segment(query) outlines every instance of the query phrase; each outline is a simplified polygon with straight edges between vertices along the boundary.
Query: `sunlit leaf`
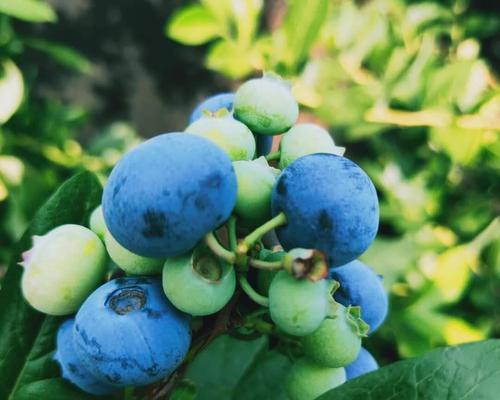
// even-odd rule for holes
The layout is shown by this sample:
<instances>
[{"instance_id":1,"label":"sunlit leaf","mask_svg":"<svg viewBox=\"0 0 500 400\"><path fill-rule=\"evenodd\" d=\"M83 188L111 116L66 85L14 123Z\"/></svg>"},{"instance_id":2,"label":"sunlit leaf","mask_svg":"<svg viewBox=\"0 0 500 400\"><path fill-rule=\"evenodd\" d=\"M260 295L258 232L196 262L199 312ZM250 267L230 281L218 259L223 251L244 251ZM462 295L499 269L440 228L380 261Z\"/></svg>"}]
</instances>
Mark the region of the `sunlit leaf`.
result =
<instances>
[{"instance_id":1,"label":"sunlit leaf","mask_svg":"<svg viewBox=\"0 0 500 400\"><path fill-rule=\"evenodd\" d=\"M211 47L206 60L207 67L214 70L219 71L232 78L240 78L249 74L253 69L251 55L248 50L239 47L236 43L225 41L219 41Z\"/></svg>"},{"instance_id":2,"label":"sunlit leaf","mask_svg":"<svg viewBox=\"0 0 500 400\"><path fill-rule=\"evenodd\" d=\"M205 43L215 38L221 34L221 28L216 18L206 9L199 5L193 5L184 8L175 14L166 25L166 34L171 38L182 43L190 45L197 45Z\"/></svg>"},{"instance_id":3,"label":"sunlit leaf","mask_svg":"<svg viewBox=\"0 0 500 400\"><path fill-rule=\"evenodd\" d=\"M16 111L21 104L24 92L24 84L21 72L17 66L10 60L6 60L0 66L0 124L4 123L10 119L10 118Z\"/></svg>"},{"instance_id":4,"label":"sunlit leaf","mask_svg":"<svg viewBox=\"0 0 500 400\"><path fill-rule=\"evenodd\" d=\"M34 22L53 22L57 20L57 16L52 7L43 0L0 0L0 12L13 17L27 21Z\"/></svg>"}]
</instances>

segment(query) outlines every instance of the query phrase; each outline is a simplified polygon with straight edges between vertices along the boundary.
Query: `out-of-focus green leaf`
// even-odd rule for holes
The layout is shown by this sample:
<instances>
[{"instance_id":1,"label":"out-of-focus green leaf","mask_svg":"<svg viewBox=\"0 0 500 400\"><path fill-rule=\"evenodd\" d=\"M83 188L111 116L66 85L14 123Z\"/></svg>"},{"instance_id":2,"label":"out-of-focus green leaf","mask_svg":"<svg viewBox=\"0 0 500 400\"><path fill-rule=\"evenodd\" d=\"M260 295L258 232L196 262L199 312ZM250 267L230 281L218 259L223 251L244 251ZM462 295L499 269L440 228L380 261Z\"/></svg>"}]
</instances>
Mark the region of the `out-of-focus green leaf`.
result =
<instances>
[{"instance_id":1,"label":"out-of-focus green leaf","mask_svg":"<svg viewBox=\"0 0 500 400\"><path fill-rule=\"evenodd\" d=\"M66 67L82 73L89 73L91 70L91 63L87 58L77 51L67 46L36 38L26 38L22 41L28 46L48 54L53 60Z\"/></svg>"},{"instance_id":2,"label":"out-of-focus green leaf","mask_svg":"<svg viewBox=\"0 0 500 400\"><path fill-rule=\"evenodd\" d=\"M24 83L21 71L19 69L11 60L5 60L0 66L0 124L2 124L9 120L10 118L16 111L21 104L24 92Z\"/></svg>"},{"instance_id":3,"label":"out-of-focus green leaf","mask_svg":"<svg viewBox=\"0 0 500 400\"><path fill-rule=\"evenodd\" d=\"M192 5L182 9L174 15L166 25L166 34L171 38L182 43L190 45L199 45L207 42L219 36L223 31L217 19L205 8L199 5Z\"/></svg>"},{"instance_id":4,"label":"out-of-focus green leaf","mask_svg":"<svg viewBox=\"0 0 500 400\"><path fill-rule=\"evenodd\" d=\"M241 78L249 74L253 70L252 63L252 55L250 50L241 48L238 44L231 41L226 41L220 40L211 47L206 60L207 67L214 70L219 71L232 78Z\"/></svg>"},{"instance_id":5,"label":"out-of-focus green leaf","mask_svg":"<svg viewBox=\"0 0 500 400\"><path fill-rule=\"evenodd\" d=\"M446 348L436 350L419 358L397 362L373 372L348 382L320 397L319 400L357 400L393 398L402 399L416 399L441 400L445 398L462 399L493 399L497 397L500 379L500 371L498 367L498 357L500 353L500 340L490 340L481 342Z\"/></svg>"},{"instance_id":6,"label":"out-of-focus green leaf","mask_svg":"<svg viewBox=\"0 0 500 400\"><path fill-rule=\"evenodd\" d=\"M442 24L451 22L453 17L451 10L437 3L431 2L421 2L423 3L413 4L407 8L405 17L402 23L403 28L407 31L407 34L414 35L433 24Z\"/></svg>"},{"instance_id":7,"label":"out-of-focus green leaf","mask_svg":"<svg viewBox=\"0 0 500 400\"><path fill-rule=\"evenodd\" d=\"M46 393L43 381L58 376L54 372L55 365L50 359L55 343L55 332L60 319L45 316L31 308L24 300L20 288L20 282L23 270L16 263L21 257L21 253L30 247L31 236L44 234L57 226L68 223L84 224L93 210L101 201L102 188L95 176L88 172L83 172L65 182L37 213L30 226L16 247L12 261L6 275L1 282L0 299L0 375L0 398L12 400L33 398L36 389ZM66 398L73 398L74 389L65 393ZM47 383L50 387L62 385L51 380Z\"/></svg>"},{"instance_id":8,"label":"out-of-focus green leaf","mask_svg":"<svg viewBox=\"0 0 500 400\"><path fill-rule=\"evenodd\" d=\"M328 0L313 0L309 1L293 0L289 3L289 8L283 25L287 46L286 44L285 62L293 69L297 68L297 64L303 62L312 46L316 40L327 17L328 13Z\"/></svg>"},{"instance_id":9,"label":"out-of-focus green leaf","mask_svg":"<svg viewBox=\"0 0 500 400\"><path fill-rule=\"evenodd\" d=\"M431 141L436 147L445 151L452 159L455 163L466 165L472 162L476 158L480 151L484 142L484 131L477 129L467 129L451 126L447 126L445 127L436 127L431 129Z\"/></svg>"},{"instance_id":10,"label":"out-of-focus green leaf","mask_svg":"<svg viewBox=\"0 0 500 400\"><path fill-rule=\"evenodd\" d=\"M57 20L57 16L52 7L43 0L0 0L0 12L13 17L27 21L34 22L54 22Z\"/></svg>"}]
</instances>

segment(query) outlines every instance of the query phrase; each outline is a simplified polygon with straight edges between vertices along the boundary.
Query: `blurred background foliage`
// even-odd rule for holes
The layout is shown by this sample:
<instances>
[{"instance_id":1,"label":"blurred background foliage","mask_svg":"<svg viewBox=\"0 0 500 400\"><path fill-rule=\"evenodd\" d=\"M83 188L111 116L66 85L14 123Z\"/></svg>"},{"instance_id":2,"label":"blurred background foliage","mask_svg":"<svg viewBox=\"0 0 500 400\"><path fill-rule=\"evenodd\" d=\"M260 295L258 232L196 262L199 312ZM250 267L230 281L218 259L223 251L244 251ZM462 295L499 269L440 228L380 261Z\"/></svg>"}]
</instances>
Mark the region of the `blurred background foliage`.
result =
<instances>
[{"instance_id":1,"label":"blurred background foliage","mask_svg":"<svg viewBox=\"0 0 500 400\"><path fill-rule=\"evenodd\" d=\"M139 142L141 137L184 128L190 109L203 97L224 90L233 90L244 79L257 75L263 70L275 70L293 82L293 90L303 109L300 119L326 125L339 145L347 147L346 156L360 164L371 175L380 196L381 224L378 239L362 258L382 275L392 298L389 320L366 344L382 363L421 354L436 346L500 336L500 88L497 75L500 58L500 15L493 2L467 0L428 2L397 0L342 1L338 0L223 0L177 1L143 0L76 1L0 0L0 266L7 264L13 243L18 239L35 210L63 179L84 168L104 175L126 150Z\"/></svg>"}]
</instances>

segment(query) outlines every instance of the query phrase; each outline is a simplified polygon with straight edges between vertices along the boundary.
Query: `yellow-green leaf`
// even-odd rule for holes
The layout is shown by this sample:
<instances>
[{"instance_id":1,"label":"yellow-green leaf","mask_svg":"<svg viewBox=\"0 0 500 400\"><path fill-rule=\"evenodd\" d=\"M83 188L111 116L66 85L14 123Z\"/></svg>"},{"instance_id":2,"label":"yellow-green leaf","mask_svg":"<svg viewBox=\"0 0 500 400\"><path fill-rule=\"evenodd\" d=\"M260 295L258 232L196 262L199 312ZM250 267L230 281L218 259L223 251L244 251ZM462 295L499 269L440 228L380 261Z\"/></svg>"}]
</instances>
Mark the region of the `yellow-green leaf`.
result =
<instances>
[{"instance_id":1,"label":"yellow-green leaf","mask_svg":"<svg viewBox=\"0 0 500 400\"><path fill-rule=\"evenodd\" d=\"M0 13L2 13L23 20L33 22L55 22L57 19L57 15L51 6L43 1L33 0L0 0Z\"/></svg>"},{"instance_id":2,"label":"yellow-green leaf","mask_svg":"<svg viewBox=\"0 0 500 400\"><path fill-rule=\"evenodd\" d=\"M166 33L168 37L185 44L192 45L199 45L207 42L217 37L221 33L221 28L216 18L206 9L198 5L194 5L182 9L171 18L166 27Z\"/></svg>"},{"instance_id":3,"label":"yellow-green leaf","mask_svg":"<svg viewBox=\"0 0 500 400\"><path fill-rule=\"evenodd\" d=\"M5 60L0 67L1 74L0 75L0 124L5 123L16 111L20 105L23 97L24 89L24 84L21 72L17 66L10 60Z\"/></svg>"}]
</instances>

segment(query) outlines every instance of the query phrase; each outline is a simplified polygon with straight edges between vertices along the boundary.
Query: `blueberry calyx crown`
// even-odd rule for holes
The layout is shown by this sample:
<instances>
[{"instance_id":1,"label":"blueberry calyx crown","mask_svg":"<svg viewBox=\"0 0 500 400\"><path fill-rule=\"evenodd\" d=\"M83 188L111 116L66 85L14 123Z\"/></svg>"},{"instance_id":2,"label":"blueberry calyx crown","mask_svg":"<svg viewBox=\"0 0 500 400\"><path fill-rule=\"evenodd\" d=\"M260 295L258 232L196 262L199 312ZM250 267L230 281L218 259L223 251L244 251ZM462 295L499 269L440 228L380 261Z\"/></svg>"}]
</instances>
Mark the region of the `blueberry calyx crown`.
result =
<instances>
[{"instance_id":1,"label":"blueberry calyx crown","mask_svg":"<svg viewBox=\"0 0 500 400\"><path fill-rule=\"evenodd\" d=\"M346 318L348 322L355 331L359 337L367 337L370 327L366 322L362 320L361 315L361 308L358 306L348 306L346 312Z\"/></svg>"},{"instance_id":2,"label":"blueberry calyx crown","mask_svg":"<svg viewBox=\"0 0 500 400\"><path fill-rule=\"evenodd\" d=\"M304 249L298 248L289 251L283 258L283 267L293 276L299 279L306 278L312 281L317 281L325 278L328 274L328 266L325 255L321 251L314 249Z\"/></svg>"},{"instance_id":3,"label":"blueberry calyx crown","mask_svg":"<svg viewBox=\"0 0 500 400\"><path fill-rule=\"evenodd\" d=\"M194 251L192 262L193 269L195 273L205 280L209 282L216 282L221 280L224 274L224 268L219 259L209 252L207 248L199 248Z\"/></svg>"},{"instance_id":4,"label":"blueberry calyx crown","mask_svg":"<svg viewBox=\"0 0 500 400\"><path fill-rule=\"evenodd\" d=\"M137 311L142 309L145 305L147 301L147 295L141 287L135 286L129 286L131 287L120 288L111 293L111 294L106 301L106 306L113 310L117 314L121 315L125 315L133 311Z\"/></svg>"}]
</instances>

